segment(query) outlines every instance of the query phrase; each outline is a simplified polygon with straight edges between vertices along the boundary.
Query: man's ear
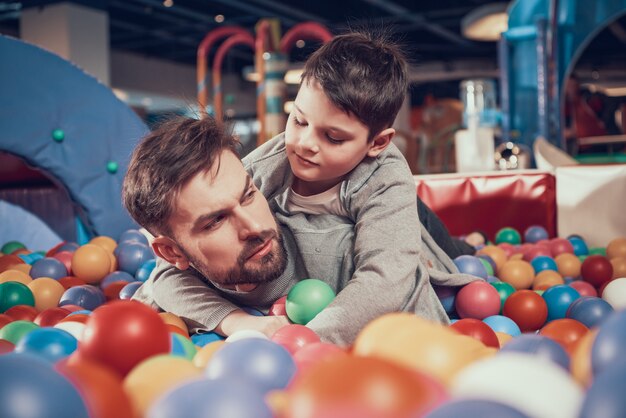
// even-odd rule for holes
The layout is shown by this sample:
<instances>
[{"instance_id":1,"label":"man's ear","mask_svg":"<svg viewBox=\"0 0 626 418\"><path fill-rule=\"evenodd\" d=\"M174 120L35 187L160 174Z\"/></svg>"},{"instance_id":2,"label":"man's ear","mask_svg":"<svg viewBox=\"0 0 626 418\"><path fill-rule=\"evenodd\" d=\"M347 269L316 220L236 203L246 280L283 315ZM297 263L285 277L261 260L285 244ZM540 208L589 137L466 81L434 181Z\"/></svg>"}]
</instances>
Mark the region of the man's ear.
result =
<instances>
[{"instance_id":1,"label":"man's ear","mask_svg":"<svg viewBox=\"0 0 626 418\"><path fill-rule=\"evenodd\" d=\"M367 154L370 157L377 157L380 153L386 149L395 134L395 129L391 128L386 128L374 137L374 138L371 142L370 148Z\"/></svg>"},{"instance_id":2,"label":"man's ear","mask_svg":"<svg viewBox=\"0 0 626 418\"><path fill-rule=\"evenodd\" d=\"M186 270L190 264L187 258L176 243L170 238L161 235L156 237L152 241L152 247L156 255L167 261L171 264L176 266L180 270Z\"/></svg>"}]
</instances>

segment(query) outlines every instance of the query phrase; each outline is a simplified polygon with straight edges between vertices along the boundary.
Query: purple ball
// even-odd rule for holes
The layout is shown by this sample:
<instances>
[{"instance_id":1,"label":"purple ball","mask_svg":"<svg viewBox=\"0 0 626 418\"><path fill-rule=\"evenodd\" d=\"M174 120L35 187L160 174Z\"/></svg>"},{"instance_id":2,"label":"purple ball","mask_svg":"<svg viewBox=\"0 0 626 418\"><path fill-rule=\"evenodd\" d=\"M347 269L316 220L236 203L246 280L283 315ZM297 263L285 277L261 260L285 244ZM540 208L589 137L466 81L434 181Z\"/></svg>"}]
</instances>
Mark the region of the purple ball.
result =
<instances>
[{"instance_id":1,"label":"purple ball","mask_svg":"<svg viewBox=\"0 0 626 418\"><path fill-rule=\"evenodd\" d=\"M478 257L469 255L462 255L455 258L454 262L458 269L462 273L467 274L479 277L486 280L488 276L488 273L485 267Z\"/></svg>"},{"instance_id":2,"label":"purple ball","mask_svg":"<svg viewBox=\"0 0 626 418\"><path fill-rule=\"evenodd\" d=\"M64 264L60 261L54 258L50 257L46 257L38 260L33 263L30 272L30 276L34 279L41 277L47 277L52 278L56 280L67 276L68 274L67 270Z\"/></svg>"},{"instance_id":3,"label":"purple ball","mask_svg":"<svg viewBox=\"0 0 626 418\"><path fill-rule=\"evenodd\" d=\"M120 291L119 296L121 300L126 300L131 299L134 294L138 288L142 285L142 282L136 281L130 283L123 287Z\"/></svg>"},{"instance_id":4,"label":"purple ball","mask_svg":"<svg viewBox=\"0 0 626 418\"><path fill-rule=\"evenodd\" d=\"M603 299L596 297L586 296L588 297L582 297L576 300L571 304L566 313L566 317L576 320L580 322L589 328L599 325L614 312L613 307Z\"/></svg>"},{"instance_id":5,"label":"purple ball","mask_svg":"<svg viewBox=\"0 0 626 418\"><path fill-rule=\"evenodd\" d=\"M134 276L137 271L143 264L149 260L154 259L154 254L150 247L138 242L124 242L116 247L117 254L116 254L119 270L124 271Z\"/></svg>"},{"instance_id":6,"label":"purple ball","mask_svg":"<svg viewBox=\"0 0 626 418\"><path fill-rule=\"evenodd\" d=\"M135 278L130 274L124 271L115 271L110 273L102 279L99 286L103 289L109 285L115 282L119 281L123 281L129 283L135 281Z\"/></svg>"},{"instance_id":7,"label":"purple ball","mask_svg":"<svg viewBox=\"0 0 626 418\"><path fill-rule=\"evenodd\" d=\"M65 305L76 305L88 310L92 311L101 305L105 303L106 299L104 293L97 287L90 285L78 285L80 286L75 286L68 289L64 292L60 300L59 305L61 307Z\"/></svg>"},{"instance_id":8,"label":"purple ball","mask_svg":"<svg viewBox=\"0 0 626 418\"><path fill-rule=\"evenodd\" d=\"M138 242L149 246L149 242L145 235L136 229L129 229L122 233L119 238L118 243L131 242Z\"/></svg>"},{"instance_id":9,"label":"purple ball","mask_svg":"<svg viewBox=\"0 0 626 418\"><path fill-rule=\"evenodd\" d=\"M549 237L547 230L543 227L538 225L534 225L527 228L524 233L524 242L531 243L535 243L542 240L547 240Z\"/></svg>"},{"instance_id":10,"label":"purple ball","mask_svg":"<svg viewBox=\"0 0 626 418\"><path fill-rule=\"evenodd\" d=\"M512 339L500 349L501 352L519 352L532 354L538 357L552 361L562 367L569 372L570 362L570 357L560 344L549 338L541 335L527 334L523 334Z\"/></svg>"}]
</instances>

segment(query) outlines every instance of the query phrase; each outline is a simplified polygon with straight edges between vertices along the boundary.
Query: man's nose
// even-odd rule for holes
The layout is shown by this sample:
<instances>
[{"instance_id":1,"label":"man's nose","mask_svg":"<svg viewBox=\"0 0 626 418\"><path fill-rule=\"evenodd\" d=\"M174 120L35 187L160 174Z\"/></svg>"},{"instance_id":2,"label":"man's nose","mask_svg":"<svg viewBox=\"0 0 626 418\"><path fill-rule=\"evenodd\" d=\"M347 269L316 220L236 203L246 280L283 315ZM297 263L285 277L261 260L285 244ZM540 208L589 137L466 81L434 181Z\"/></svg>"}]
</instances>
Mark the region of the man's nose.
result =
<instances>
[{"instance_id":1,"label":"man's nose","mask_svg":"<svg viewBox=\"0 0 626 418\"><path fill-rule=\"evenodd\" d=\"M240 240L244 241L255 237L259 236L263 229L262 225L259 221L259 215L247 208L241 207L237 214L238 224L238 232Z\"/></svg>"}]
</instances>

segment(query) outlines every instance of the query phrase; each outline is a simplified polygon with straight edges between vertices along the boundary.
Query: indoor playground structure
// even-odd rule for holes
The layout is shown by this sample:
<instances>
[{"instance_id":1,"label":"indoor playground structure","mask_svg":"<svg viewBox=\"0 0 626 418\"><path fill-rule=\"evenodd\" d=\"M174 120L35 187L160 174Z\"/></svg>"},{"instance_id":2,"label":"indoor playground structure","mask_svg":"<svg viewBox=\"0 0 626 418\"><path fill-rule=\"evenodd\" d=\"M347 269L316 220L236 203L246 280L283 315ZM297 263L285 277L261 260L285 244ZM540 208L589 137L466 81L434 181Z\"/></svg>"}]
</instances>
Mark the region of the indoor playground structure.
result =
<instances>
[{"instance_id":1,"label":"indoor playground structure","mask_svg":"<svg viewBox=\"0 0 626 418\"><path fill-rule=\"evenodd\" d=\"M305 277L264 311L242 307L250 315L285 315L290 323L269 336L249 329L225 337L213 332L194 334L185 318L132 301L133 294L149 278L158 261L145 234L131 220L121 204L121 186L131 152L149 128L105 86L73 64L45 50L10 37L0 36L0 203L10 203L0 222L15 236L0 235L0 418L456 418L461 417L534 418L622 418L626 416L626 229L623 213L626 169L623 165L590 166L574 165L483 172L415 175L416 194L437 214L455 237L479 231L486 239L473 254L454 258L457 270L477 279L461 287L434 287L451 323L431 323L412 313L390 312L365 325L351 346L339 346L323 340L305 325L338 297L322 277ZM506 137L532 150L538 139L561 148L559 110L563 84L580 52L598 30L626 12L626 0L517 0L509 7L509 28L500 43L502 129ZM197 49L198 108L221 119L223 110L222 65L229 50L238 45L254 51L260 144L284 128L284 79L290 49L299 38L327 42L333 37L325 26L311 21L296 25L281 38L277 21L263 18L254 34L238 26L224 26L207 33ZM446 138L462 123L462 109L453 103L454 111ZM58 242L42 241L45 223L58 237ZM433 120L432 131L441 131L438 121Z\"/></svg>"}]
</instances>

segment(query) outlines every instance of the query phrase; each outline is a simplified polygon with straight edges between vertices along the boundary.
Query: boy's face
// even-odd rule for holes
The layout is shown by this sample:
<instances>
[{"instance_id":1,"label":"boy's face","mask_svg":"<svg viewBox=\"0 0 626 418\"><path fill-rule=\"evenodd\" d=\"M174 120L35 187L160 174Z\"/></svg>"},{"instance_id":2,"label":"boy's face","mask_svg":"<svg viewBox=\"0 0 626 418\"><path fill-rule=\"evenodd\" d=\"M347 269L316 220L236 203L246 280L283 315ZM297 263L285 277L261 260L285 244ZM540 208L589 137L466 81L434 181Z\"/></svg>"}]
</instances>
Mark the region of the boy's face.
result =
<instances>
[{"instance_id":1,"label":"boy's face","mask_svg":"<svg viewBox=\"0 0 626 418\"><path fill-rule=\"evenodd\" d=\"M285 256L277 225L265 198L257 189L244 169L238 157L229 151L223 151L220 158L209 171L199 173L183 186L176 198L174 210L169 220L169 225L173 236L171 248L164 258L183 270L191 265L211 281L227 287L249 289L258 283L272 280L281 274L285 266Z\"/></svg>"},{"instance_id":2,"label":"boy's face","mask_svg":"<svg viewBox=\"0 0 626 418\"><path fill-rule=\"evenodd\" d=\"M320 193L337 184L367 156L374 157L385 148L386 144L381 148L375 136L374 141L368 141L369 128L355 116L347 113L335 106L328 98L319 83L314 80L304 80L294 102L294 108L289 117L285 132L286 150L290 165L295 177L293 187L298 194L308 195Z\"/></svg>"}]
</instances>

